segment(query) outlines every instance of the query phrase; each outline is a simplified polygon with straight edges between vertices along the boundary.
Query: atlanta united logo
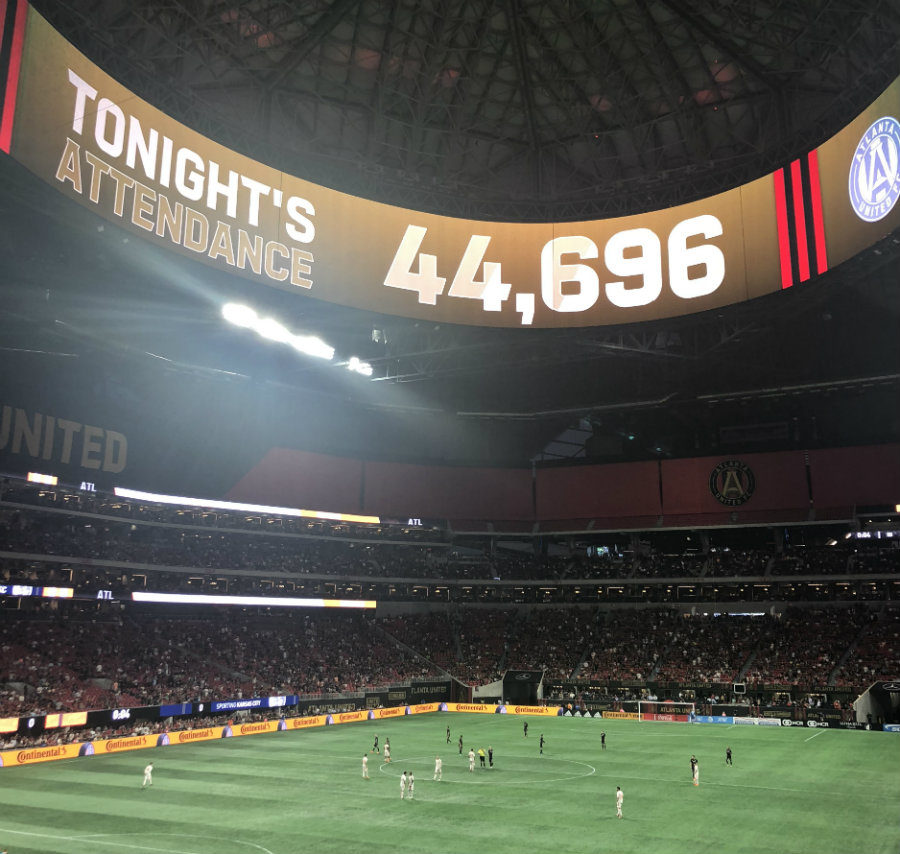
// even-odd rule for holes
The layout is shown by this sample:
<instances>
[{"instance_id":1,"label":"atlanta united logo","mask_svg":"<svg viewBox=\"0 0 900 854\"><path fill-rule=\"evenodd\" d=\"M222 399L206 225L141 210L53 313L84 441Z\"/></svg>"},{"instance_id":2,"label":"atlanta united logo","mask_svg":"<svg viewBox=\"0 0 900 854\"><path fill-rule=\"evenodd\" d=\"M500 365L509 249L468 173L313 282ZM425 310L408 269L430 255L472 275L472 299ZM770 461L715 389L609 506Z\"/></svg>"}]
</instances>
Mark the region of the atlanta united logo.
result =
<instances>
[{"instance_id":1,"label":"atlanta united logo","mask_svg":"<svg viewBox=\"0 0 900 854\"><path fill-rule=\"evenodd\" d=\"M714 497L721 503L727 506L740 506L750 499L755 489L755 478L749 466L738 460L730 460L721 463L715 467L710 476L709 483L710 489Z\"/></svg>"},{"instance_id":2,"label":"atlanta united logo","mask_svg":"<svg viewBox=\"0 0 900 854\"><path fill-rule=\"evenodd\" d=\"M852 158L849 177L849 193L851 204L858 217L867 222L876 222L885 217L892 209L900 196L900 123L892 117L883 117L872 124L863 135Z\"/></svg>"}]
</instances>

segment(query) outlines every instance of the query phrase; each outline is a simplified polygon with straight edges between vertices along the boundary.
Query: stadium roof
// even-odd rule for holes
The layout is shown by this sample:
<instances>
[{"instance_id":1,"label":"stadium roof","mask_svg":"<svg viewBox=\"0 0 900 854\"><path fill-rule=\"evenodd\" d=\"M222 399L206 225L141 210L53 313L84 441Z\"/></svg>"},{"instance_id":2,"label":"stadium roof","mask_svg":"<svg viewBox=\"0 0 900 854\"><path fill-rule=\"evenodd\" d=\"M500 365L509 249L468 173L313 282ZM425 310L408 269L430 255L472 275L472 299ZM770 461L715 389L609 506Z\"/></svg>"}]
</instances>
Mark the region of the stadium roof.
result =
<instances>
[{"instance_id":1,"label":"stadium roof","mask_svg":"<svg viewBox=\"0 0 900 854\"><path fill-rule=\"evenodd\" d=\"M893 81L899 67L900 13L893 0L808 0L772 3L753 0L321 0L315 2L186 0L39 0L34 5L72 42L127 87L188 125L248 155L316 182L390 203L452 215L520 221L595 218L664 207L717 192L773 170L831 136Z\"/></svg>"}]
</instances>

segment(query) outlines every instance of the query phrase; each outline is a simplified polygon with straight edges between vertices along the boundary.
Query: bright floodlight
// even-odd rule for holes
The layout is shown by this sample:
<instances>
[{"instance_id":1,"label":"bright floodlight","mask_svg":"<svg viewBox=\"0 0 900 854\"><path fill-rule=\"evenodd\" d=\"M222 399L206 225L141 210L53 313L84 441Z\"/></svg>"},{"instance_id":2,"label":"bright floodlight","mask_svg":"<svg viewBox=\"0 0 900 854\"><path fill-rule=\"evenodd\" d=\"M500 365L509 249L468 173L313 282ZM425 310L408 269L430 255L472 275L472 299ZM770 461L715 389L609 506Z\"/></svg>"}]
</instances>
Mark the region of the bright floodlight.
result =
<instances>
[{"instance_id":1,"label":"bright floodlight","mask_svg":"<svg viewBox=\"0 0 900 854\"><path fill-rule=\"evenodd\" d=\"M292 343L294 338L290 331L279 322L271 318L267 318L260 321L256 326L256 330L261 336L270 340L282 343Z\"/></svg>"},{"instance_id":2,"label":"bright floodlight","mask_svg":"<svg viewBox=\"0 0 900 854\"><path fill-rule=\"evenodd\" d=\"M253 309L240 304L228 303L222 307L223 317L233 324L252 329L261 336L269 340L290 345L300 353L330 361L334 355L334 348L324 342L320 338L310 335L296 335L274 318L259 318Z\"/></svg>"},{"instance_id":3,"label":"bright floodlight","mask_svg":"<svg viewBox=\"0 0 900 854\"><path fill-rule=\"evenodd\" d=\"M257 316L255 311L251 307L233 303L228 303L222 307L222 316L229 322L235 325L247 328L252 328L257 322Z\"/></svg>"},{"instance_id":4,"label":"bright floodlight","mask_svg":"<svg viewBox=\"0 0 900 854\"><path fill-rule=\"evenodd\" d=\"M335 350L320 339L314 336L303 336L299 335L293 337L290 342L293 347L302 353L327 360L332 360Z\"/></svg>"},{"instance_id":5,"label":"bright floodlight","mask_svg":"<svg viewBox=\"0 0 900 854\"><path fill-rule=\"evenodd\" d=\"M373 372L372 365L366 362L361 361L357 356L352 356L347 365L348 370L358 373L364 376L372 376Z\"/></svg>"}]
</instances>

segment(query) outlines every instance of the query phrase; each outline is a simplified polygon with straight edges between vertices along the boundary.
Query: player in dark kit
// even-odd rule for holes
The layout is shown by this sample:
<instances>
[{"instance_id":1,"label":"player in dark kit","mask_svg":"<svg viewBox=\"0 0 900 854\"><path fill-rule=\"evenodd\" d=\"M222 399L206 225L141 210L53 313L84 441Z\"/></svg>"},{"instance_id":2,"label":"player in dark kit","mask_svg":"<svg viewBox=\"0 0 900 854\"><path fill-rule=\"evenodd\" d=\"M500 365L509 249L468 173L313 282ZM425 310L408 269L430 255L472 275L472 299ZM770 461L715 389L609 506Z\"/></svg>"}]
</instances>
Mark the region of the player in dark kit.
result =
<instances>
[{"instance_id":1,"label":"player in dark kit","mask_svg":"<svg viewBox=\"0 0 900 854\"><path fill-rule=\"evenodd\" d=\"M446 731L446 743L450 744L451 736L451 731L449 726L448 724Z\"/></svg>"},{"instance_id":2,"label":"player in dark kit","mask_svg":"<svg viewBox=\"0 0 900 854\"><path fill-rule=\"evenodd\" d=\"M374 743L373 747L372 752L377 753L379 753L379 739L377 735L375 735L374 739Z\"/></svg>"},{"instance_id":3,"label":"player in dark kit","mask_svg":"<svg viewBox=\"0 0 900 854\"><path fill-rule=\"evenodd\" d=\"M730 747L726 747L726 757L725 762L729 765L733 765L732 756L732 751Z\"/></svg>"},{"instance_id":4,"label":"player in dark kit","mask_svg":"<svg viewBox=\"0 0 900 854\"><path fill-rule=\"evenodd\" d=\"M524 737L527 737L528 727L528 723L526 720L523 724L523 731Z\"/></svg>"},{"instance_id":5,"label":"player in dark kit","mask_svg":"<svg viewBox=\"0 0 900 854\"><path fill-rule=\"evenodd\" d=\"M491 746L489 746L488 750L488 754L489 766L493 768L493 751Z\"/></svg>"},{"instance_id":6,"label":"player in dark kit","mask_svg":"<svg viewBox=\"0 0 900 854\"><path fill-rule=\"evenodd\" d=\"M606 748L606 735L605 731L601 731L601 747L604 751Z\"/></svg>"},{"instance_id":7,"label":"player in dark kit","mask_svg":"<svg viewBox=\"0 0 900 854\"><path fill-rule=\"evenodd\" d=\"M458 742L459 754L462 755L463 751L463 738L460 734Z\"/></svg>"},{"instance_id":8,"label":"player in dark kit","mask_svg":"<svg viewBox=\"0 0 900 854\"><path fill-rule=\"evenodd\" d=\"M541 734L540 739L540 755L542 755L545 742L544 736L545 735Z\"/></svg>"}]
</instances>

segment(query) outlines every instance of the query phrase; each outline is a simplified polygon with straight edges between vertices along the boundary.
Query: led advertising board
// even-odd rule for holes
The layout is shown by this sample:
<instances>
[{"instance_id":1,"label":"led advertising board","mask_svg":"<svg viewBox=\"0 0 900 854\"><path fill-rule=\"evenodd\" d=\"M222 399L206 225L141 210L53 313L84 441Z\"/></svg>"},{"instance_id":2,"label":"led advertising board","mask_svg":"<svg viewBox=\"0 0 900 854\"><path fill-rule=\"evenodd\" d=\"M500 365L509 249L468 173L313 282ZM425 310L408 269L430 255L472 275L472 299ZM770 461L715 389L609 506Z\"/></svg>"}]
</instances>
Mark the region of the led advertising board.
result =
<instances>
[{"instance_id":1,"label":"led advertising board","mask_svg":"<svg viewBox=\"0 0 900 854\"><path fill-rule=\"evenodd\" d=\"M23 0L3 0L0 148L61 192L105 218L158 245L259 283L342 305L436 322L505 327L594 326L645 321L719 308L807 282L879 240L899 225L900 82L896 81L871 106L832 139L778 171L717 195L673 208L613 219L560 223L487 222L425 214L340 193L277 170L209 140L133 95L82 55Z\"/></svg>"}]
</instances>

